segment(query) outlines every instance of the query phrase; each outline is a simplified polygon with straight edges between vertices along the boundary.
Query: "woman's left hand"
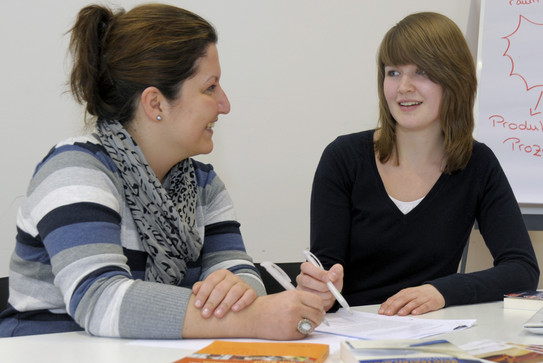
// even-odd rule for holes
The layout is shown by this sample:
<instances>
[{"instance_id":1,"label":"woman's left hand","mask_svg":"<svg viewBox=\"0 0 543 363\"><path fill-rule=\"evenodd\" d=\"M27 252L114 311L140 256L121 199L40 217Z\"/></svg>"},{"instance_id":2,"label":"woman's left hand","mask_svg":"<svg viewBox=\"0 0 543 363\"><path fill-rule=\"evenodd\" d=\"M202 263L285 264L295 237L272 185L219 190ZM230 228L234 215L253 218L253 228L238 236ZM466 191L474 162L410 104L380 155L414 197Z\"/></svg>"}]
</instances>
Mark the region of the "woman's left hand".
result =
<instances>
[{"instance_id":1,"label":"woman's left hand","mask_svg":"<svg viewBox=\"0 0 543 363\"><path fill-rule=\"evenodd\" d=\"M380 307L379 314L388 315L393 315L397 314L403 316L410 314L414 315L418 315L443 308L445 305L445 300L441 293L431 284L426 284L420 286L403 289L386 300Z\"/></svg>"},{"instance_id":2,"label":"woman's left hand","mask_svg":"<svg viewBox=\"0 0 543 363\"><path fill-rule=\"evenodd\" d=\"M213 272L203 281L196 282L193 286L192 290L196 296L194 301L196 308L201 308L201 317L208 318L213 315L217 318L221 318L230 310L237 312L250 305L258 296L255 290L248 285L238 276L225 269Z\"/></svg>"}]
</instances>

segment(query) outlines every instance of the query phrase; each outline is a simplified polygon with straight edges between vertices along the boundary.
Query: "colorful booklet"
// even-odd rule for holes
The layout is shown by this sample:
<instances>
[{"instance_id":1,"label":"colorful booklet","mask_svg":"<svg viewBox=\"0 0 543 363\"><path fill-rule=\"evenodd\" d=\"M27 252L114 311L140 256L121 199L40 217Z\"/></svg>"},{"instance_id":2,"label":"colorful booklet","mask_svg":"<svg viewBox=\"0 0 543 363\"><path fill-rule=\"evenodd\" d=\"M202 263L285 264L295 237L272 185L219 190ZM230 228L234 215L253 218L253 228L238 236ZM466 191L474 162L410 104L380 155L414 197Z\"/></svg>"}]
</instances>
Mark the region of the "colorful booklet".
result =
<instances>
[{"instance_id":1,"label":"colorful booklet","mask_svg":"<svg viewBox=\"0 0 543 363\"><path fill-rule=\"evenodd\" d=\"M543 291L533 290L535 291L526 291L515 293L508 294L504 296L504 308L516 309L533 310L535 311L543 308Z\"/></svg>"},{"instance_id":2,"label":"colorful booklet","mask_svg":"<svg viewBox=\"0 0 543 363\"><path fill-rule=\"evenodd\" d=\"M470 355L453 344L445 340L416 340L410 339L408 340L350 340L342 341L340 348L340 357L344 363L432 363L479 363L480 360Z\"/></svg>"},{"instance_id":3,"label":"colorful booklet","mask_svg":"<svg viewBox=\"0 0 543 363\"><path fill-rule=\"evenodd\" d=\"M186 363L219 362L223 363L232 362L242 362L246 363L255 362L295 362L322 363L329 356L329 346L324 344L293 342L241 342L223 341L217 340L200 350L173 363Z\"/></svg>"},{"instance_id":4,"label":"colorful booklet","mask_svg":"<svg viewBox=\"0 0 543 363\"><path fill-rule=\"evenodd\" d=\"M524 362L528 363L543 362L543 345L529 345L496 341L489 339L484 339L486 340L475 341L462 345L461 348L476 357L491 362L513 362L517 363Z\"/></svg>"}]
</instances>

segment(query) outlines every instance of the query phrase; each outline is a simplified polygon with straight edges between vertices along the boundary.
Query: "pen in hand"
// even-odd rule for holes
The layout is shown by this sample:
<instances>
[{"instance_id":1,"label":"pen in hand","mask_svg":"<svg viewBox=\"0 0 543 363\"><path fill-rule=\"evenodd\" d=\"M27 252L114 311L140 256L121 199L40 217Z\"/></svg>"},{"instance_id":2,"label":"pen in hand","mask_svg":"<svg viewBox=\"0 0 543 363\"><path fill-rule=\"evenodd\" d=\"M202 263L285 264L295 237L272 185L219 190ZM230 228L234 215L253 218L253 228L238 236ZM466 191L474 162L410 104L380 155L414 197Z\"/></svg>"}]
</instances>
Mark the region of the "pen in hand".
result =
<instances>
[{"instance_id":1,"label":"pen in hand","mask_svg":"<svg viewBox=\"0 0 543 363\"><path fill-rule=\"evenodd\" d=\"M344 298L332 282L330 280L326 282L328 288L342 307L352 314L352 311L346 300ZM313 253L306 249L303 252L306 258L306 260L318 268L324 270L322 263L318 259Z\"/></svg>"},{"instance_id":2,"label":"pen in hand","mask_svg":"<svg viewBox=\"0 0 543 363\"><path fill-rule=\"evenodd\" d=\"M268 261L264 261L259 264L264 267L269 274L279 283L281 284L281 286L287 290L295 290L296 288L292 283L290 278L286 272L273 262ZM323 317L323 323L328 326L329 324L327 320Z\"/></svg>"}]
</instances>

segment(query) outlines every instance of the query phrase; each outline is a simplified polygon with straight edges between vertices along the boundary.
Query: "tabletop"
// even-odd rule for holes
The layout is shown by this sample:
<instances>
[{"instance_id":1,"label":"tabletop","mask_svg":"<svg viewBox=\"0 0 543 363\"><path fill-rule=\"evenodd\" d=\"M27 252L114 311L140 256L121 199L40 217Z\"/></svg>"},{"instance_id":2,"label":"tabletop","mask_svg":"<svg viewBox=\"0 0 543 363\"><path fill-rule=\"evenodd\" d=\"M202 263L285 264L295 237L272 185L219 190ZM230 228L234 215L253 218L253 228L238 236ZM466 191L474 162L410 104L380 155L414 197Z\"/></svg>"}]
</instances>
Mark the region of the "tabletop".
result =
<instances>
[{"instance_id":1,"label":"tabletop","mask_svg":"<svg viewBox=\"0 0 543 363\"><path fill-rule=\"evenodd\" d=\"M82 332L61 333L10 338L0 338L0 362L29 362L54 363L73 362L83 363L92 362L128 362L132 363L145 362L173 362L195 351L196 347L190 349L190 342L185 341L183 348L172 348L171 343L160 346L159 342L155 345L138 344L137 340L127 339L92 337ZM524 344L543 344L543 336L530 333L523 330L522 325L536 312L527 310L503 309L503 302L488 303L450 307L419 316L423 319L478 319L471 328L439 335L440 338L446 339L459 346L466 343L485 339ZM356 310L373 313L377 312L378 305L354 307ZM331 354L325 363L332 363L339 362L339 353L336 351Z\"/></svg>"}]
</instances>

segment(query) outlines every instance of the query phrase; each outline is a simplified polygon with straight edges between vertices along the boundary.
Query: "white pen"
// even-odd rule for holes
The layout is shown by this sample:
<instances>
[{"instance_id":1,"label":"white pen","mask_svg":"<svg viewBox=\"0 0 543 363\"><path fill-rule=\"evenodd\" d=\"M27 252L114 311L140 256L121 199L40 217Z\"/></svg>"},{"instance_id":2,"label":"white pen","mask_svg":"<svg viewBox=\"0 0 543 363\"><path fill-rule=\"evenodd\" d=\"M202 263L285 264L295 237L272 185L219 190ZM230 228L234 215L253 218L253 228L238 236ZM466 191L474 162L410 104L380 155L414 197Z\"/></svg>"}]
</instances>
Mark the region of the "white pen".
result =
<instances>
[{"instance_id":1,"label":"white pen","mask_svg":"<svg viewBox=\"0 0 543 363\"><path fill-rule=\"evenodd\" d=\"M259 264L263 266L270 275L287 290L294 290L296 289L287 273L277 265L275 263L268 261L264 261ZM326 325L330 325L324 317L322 322Z\"/></svg>"},{"instance_id":2,"label":"white pen","mask_svg":"<svg viewBox=\"0 0 543 363\"><path fill-rule=\"evenodd\" d=\"M330 280L326 284L331 293L333 294L336 299L341 305L345 309L352 314L352 310L345 299L333 284ZM318 259L313 253L306 249L303 252L306 258L306 260L322 270L324 270L322 263Z\"/></svg>"}]
</instances>

